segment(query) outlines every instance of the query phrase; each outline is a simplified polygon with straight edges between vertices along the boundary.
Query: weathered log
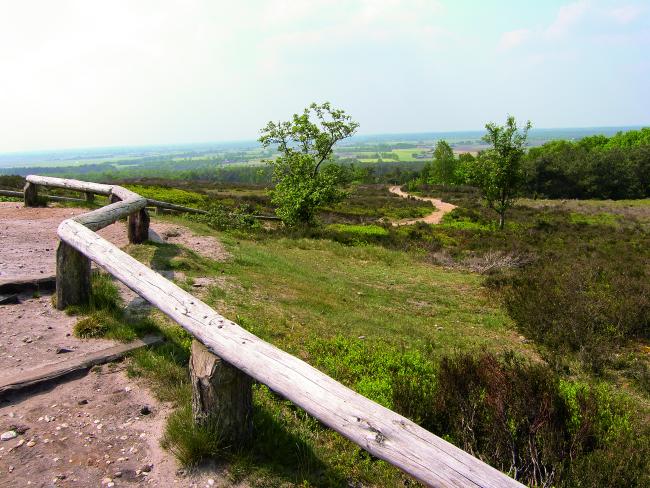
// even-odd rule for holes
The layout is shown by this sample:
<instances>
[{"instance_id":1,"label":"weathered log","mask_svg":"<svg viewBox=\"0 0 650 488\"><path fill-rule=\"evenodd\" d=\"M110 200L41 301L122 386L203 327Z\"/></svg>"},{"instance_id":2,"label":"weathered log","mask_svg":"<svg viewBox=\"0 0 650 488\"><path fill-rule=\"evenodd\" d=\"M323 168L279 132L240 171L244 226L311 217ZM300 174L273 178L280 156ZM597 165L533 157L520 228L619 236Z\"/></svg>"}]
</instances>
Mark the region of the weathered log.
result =
<instances>
[{"instance_id":1,"label":"weathered log","mask_svg":"<svg viewBox=\"0 0 650 488\"><path fill-rule=\"evenodd\" d=\"M109 195L113 187L109 185L87 182L77 180L33 175L28 175L26 178L27 182L50 187L60 188L77 191L84 192L88 191L96 194L105 195Z\"/></svg>"},{"instance_id":2,"label":"weathered log","mask_svg":"<svg viewBox=\"0 0 650 488\"><path fill-rule=\"evenodd\" d=\"M24 188L24 203L25 207L34 207L38 206L38 190L37 185L28 181Z\"/></svg>"},{"instance_id":3,"label":"weathered log","mask_svg":"<svg viewBox=\"0 0 650 488\"><path fill-rule=\"evenodd\" d=\"M137 212L130 214L128 218L128 237L129 243L135 244L139 244L147 241L148 239L150 219L146 209L142 208Z\"/></svg>"},{"instance_id":4,"label":"weathered log","mask_svg":"<svg viewBox=\"0 0 650 488\"><path fill-rule=\"evenodd\" d=\"M24 198L24 192L20 191L2 190L0 190L0 196L13 197L20 198Z\"/></svg>"},{"instance_id":5,"label":"weathered log","mask_svg":"<svg viewBox=\"0 0 650 488\"><path fill-rule=\"evenodd\" d=\"M159 208L160 208L182 212L192 213L207 214L207 211L199 209L188 207L161 201L151 199L147 199L147 204Z\"/></svg>"},{"instance_id":6,"label":"weathered log","mask_svg":"<svg viewBox=\"0 0 650 488\"><path fill-rule=\"evenodd\" d=\"M126 354L138 349L163 342L162 338L158 336L147 336L128 343L116 345L106 349L77 356L61 362L22 372L15 376L0 380L0 398L11 392L17 391L64 378L70 375L90 368L97 365L117 360Z\"/></svg>"},{"instance_id":7,"label":"weathered log","mask_svg":"<svg viewBox=\"0 0 650 488\"><path fill-rule=\"evenodd\" d=\"M84 199L54 195L41 194L39 197L44 200L59 201L82 202L86 201ZM24 198L24 192L5 190L0 190L0 196L14 197L19 198Z\"/></svg>"},{"instance_id":8,"label":"weathered log","mask_svg":"<svg viewBox=\"0 0 650 488\"><path fill-rule=\"evenodd\" d=\"M522 487L519 483L458 448L422 428L413 422L360 395L299 359L264 341L223 317L210 307L74 220L68 219L59 226L58 233L63 240L80 251L179 324L212 352L230 364L294 403L322 422L362 447L378 458L386 460L422 482L431 486L490 487Z\"/></svg>"},{"instance_id":9,"label":"weathered log","mask_svg":"<svg viewBox=\"0 0 650 488\"><path fill-rule=\"evenodd\" d=\"M55 276L50 276L40 277L36 278L32 278L15 280L0 280L0 294L20 293L26 291L36 291L55 290L56 279Z\"/></svg>"},{"instance_id":10,"label":"weathered log","mask_svg":"<svg viewBox=\"0 0 650 488\"><path fill-rule=\"evenodd\" d=\"M89 301L91 284L90 281L90 270L91 272L90 260L83 254L73 247L61 240L57 249L56 274L56 309L63 310L70 305L80 305L85 304Z\"/></svg>"},{"instance_id":11,"label":"weathered log","mask_svg":"<svg viewBox=\"0 0 650 488\"><path fill-rule=\"evenodd\" d=\"M200 425L212 425L216 428L223 441L237 445L245 444L252 438L252 382L251 378L212 353L202 344L198 340L193 340L191 349L190 370L190 375L192 387L192 409L195 422Z\"/></svg>"},{"instance_id":12,"label":"weathered log","mask_svg":"<svg viewBox=\"0 0 650 488\"><path fill-rule=\"evenodd\" d=\"M118 220L138 212L145 207L147 201L143 198L132 200L120 201L98 209L83 214L74 218L74 220L93 230L97 230L105 227L113 223Z\"/></svg>"}]
</instances>

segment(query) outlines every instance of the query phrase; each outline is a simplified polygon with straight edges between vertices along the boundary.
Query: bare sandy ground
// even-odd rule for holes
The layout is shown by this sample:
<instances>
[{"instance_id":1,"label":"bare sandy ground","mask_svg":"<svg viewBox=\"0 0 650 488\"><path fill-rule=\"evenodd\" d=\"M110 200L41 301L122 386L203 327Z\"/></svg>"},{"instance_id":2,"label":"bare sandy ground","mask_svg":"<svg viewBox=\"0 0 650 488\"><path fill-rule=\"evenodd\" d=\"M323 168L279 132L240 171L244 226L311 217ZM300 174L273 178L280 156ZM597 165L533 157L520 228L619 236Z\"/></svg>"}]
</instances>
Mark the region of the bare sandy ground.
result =
<instances>
[{"instance_id":1,"label":"bare sandy ground","mask_svg":"<svg viewBox=\"0 0 650 488\"><path fill-rule=\"evenodd\" d=\"M21 204L10 202L0 202L0 282L22 278L27 279L55 275L55 258L58 241L56 230L61 221L87 211L87 209L57 207L41 208L26 208ZM166 242L183 245L207 257L218 260L226 258L228 254L218 240L210 236L196 236L184 227L164 222L152 221L151 226L152 237ZM121 248L128 243L126 227L125 222L117 222L99 231L99 235Z\"/></svg>"},{"instance_id":2,"label":"bare sandy ground","mask_svg":"<svg viewBox=\"0 0 650 488\"><path fill-rule=\"evenodd\" d=\"M392 224L396 226L407 225L412 225L419 222L422 222L430 224L439 224L444 215L452 211L456 206L438 199L429 197L423 197L410 194L401 190L400 186L391 186L389 189L390 192L403 198L412 198L417 200L430 202L435 206L436 210L424 217L411 219L403 219L395 222Z\"/></svg>"},{"instance_id":3,"label":"bare sandy ground","mask_svg":"<svg viewBox=\"0 0 650 488\"><path fill-rule=\"evenodd\" d=\"M179 487L230 486L222 470L209 468L188 473L180 469L173 456L161 448L159 443L170 407L156 401L144 385L126 377L123 364L110 364L78 378L26 394L15 394L0 401L0 433L15 432L16 437L0 442L0 487L37 486L147 486ZM76 319L52 308L50 295L36 296L25 293L19 296L20 304L0 305L0 380L14 375L18 372L52 363L66 361L82 353L103 349L115 343L107 340L82 340L71 336ZM72 208L26 208L16 203L0 203L0 282L54 275L57 240L56 229L60 221L86 211ZM224 259L229 255L217 239L207 236L195 236L186 227L153 221L151 238L182 245L213 259ZM120 222L99 231L102 236L120 247L127 244L126 225ZM125 291L123 298L128 303L138 299ZM147 306L142 300L137 306Z\"/></svg>"}]
</instances>

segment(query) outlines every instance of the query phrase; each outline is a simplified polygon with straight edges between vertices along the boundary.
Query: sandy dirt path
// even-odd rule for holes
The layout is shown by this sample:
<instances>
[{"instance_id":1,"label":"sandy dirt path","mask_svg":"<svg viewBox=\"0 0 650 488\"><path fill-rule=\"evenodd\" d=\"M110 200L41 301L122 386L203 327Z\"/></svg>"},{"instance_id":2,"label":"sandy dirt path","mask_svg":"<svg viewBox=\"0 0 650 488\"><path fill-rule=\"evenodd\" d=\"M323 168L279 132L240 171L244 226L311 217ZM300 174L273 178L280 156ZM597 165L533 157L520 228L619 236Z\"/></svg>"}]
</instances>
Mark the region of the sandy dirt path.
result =
<instances>
[{"instance_id":1,"label":"sandy dirt path","mask_svg":"<svg viewBox=\"0 0 650 488\"><path fill-rule=\"evenodd\" d=\"M126 362L107 365L80 377L24 394L13 394L0 399L0 434L11 433L0 441L0 487L29 486L131 486L190 487L231 486L222 468L209 467L191 472L180 470L175 458L159 444L170 407L157 401L142 382L129 379L124 372ZM50 291L40 296L22 292L17 304L0 305L0 379L46 364L64 362L80 354L110 347L114 341L91 339L78 339L71 334L76 318L52 308ZM27 208L15 203L0 203L0 281L51 276L54 272L57 241L56 230L60 221L88 210L73 208ZM216 237L195 235L186 227L154 220L151 224L151 239L185 246L205 256L219 261L229 256ZM99 231L100 235L120 247L128 243L125 223L119 222ZM136 299L134 293L124 290L123 297L128 305ZM146 303L138 297L140 307L147 307Z\"/></svg>"},{"instance_id":2,"label":"sandy dirt path","mask_svg":"<svg viewBox=\"0 0 650 488\"><path fill-rule=\"evenodd\" d=\"M437 209L430 214L421 218L405 219L394 222L392 224L398 226L405 225L411 225L419 222L423 222L429 224L439 224L444 215L452 211L456 206L438 199L430 197L422 197L410 194L401 190L400 186L395 185L388 188L390 192L403 198L412 198L417 200L431 202Z\"/></svg>"}]
</instances>

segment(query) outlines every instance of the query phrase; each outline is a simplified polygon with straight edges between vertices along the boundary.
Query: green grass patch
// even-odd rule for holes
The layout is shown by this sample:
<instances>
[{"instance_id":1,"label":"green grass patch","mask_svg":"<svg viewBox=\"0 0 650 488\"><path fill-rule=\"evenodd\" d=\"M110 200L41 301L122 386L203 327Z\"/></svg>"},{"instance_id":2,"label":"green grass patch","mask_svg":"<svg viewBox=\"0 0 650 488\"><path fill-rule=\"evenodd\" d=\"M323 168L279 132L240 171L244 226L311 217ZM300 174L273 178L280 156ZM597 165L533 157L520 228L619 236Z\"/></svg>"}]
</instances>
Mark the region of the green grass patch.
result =
<instances>
[{"instance_id":1,"label":"green grass patch","mask_svg":"<svg viewBox=\"0 0 650 488\"><path fill-rule=\"evenodd\" d=\"M569 221L574 224L585 225L616 226L620 220L620 216L610 213L599 213L590 215L572 212L569 214Z\"/></svg>"},{"instance_id":2,"label":"green grass patch","mask_svg":"<svg viewBox=\"0 0 650 488\"><path fill-rule=\"evenodd\" d=\"M388 236L389 232L386 228L376 225L364 225L342 224L331 224L326 227L326 232L332 234L352 240L366 241L369 238L379 238Z\"/></svg>"},{"instance_id":3,"label":"green grass patch","mask_svg":"<svg viewBox=\"0 0 650 488\"><path fill-rule=\"evenodd\" d=\"M207 202L207 198L205 195L195 192L182 189L160 186L148 186L132 184L123 185L130 190L146 198L157 200L190 207L203 207Z\"/></svg>"},{"instance_id":4,"label":"green grass patch","mask_svg":"<svg viewBox=\"0 0 650 488\"><path fill-rule=\"evenodd\" d=\"M77 337L88 338L97 338L101 337L121 341L130 341L157 330L155 324L146 317L127 316L124 312L118 289L110 276L104 273L96 272L91 275L91 290L89 303L85 305L69 307L65 310L69 315L82 315L73 328L73 332Z\"/></svg>"}]
</instances>

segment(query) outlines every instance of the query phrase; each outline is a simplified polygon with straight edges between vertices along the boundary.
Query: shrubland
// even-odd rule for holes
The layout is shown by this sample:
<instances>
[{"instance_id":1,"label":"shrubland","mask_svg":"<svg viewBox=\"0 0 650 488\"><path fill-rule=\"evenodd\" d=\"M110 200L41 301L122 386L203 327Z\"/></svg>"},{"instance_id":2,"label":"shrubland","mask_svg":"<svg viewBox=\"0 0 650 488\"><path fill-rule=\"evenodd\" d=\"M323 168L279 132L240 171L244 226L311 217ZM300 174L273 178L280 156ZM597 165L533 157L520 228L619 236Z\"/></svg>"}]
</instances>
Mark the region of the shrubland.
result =
<instances>
[{"instance_id":1,"label":"shrubland","mask_svg":"<svg viewBox=\"0 0 650 488\"><path fill-rule=\"evenodd\" d=\"M250 190L200 190L218 208L204 217L160 217L191 227L196 233L216 233L234 256L226 262L213 262L179 246L155 243L129 247L128 252L157 269L173 269L179 285L196 293L195 278L214 279L200 298L250 331L301 358L364 395L396 411L530 486L644 486L649 482L648 407L650 376L644 343L648 338L648 233L650 205L600 202L517 201L503 230L499 229L474 187L419 185L418 191L459 205L440 225L392 226L389 222L404 211L423 212L422 202L400 199L376 184L351 186L349 204L321 210L319 226L291 228L261 224L240 207ZM82 317L76 333L128 338L123 327L137 335L158 327L170 341L133 356L131 373L148 379L161 399L177 405L168 422L163 442L186 465L213 458L225 463L232 481L259 486L296 485L319 486L404 486L413 484L397 470L362 451L259 384L254 387L256 443L236 448L219 443L218 431L192 424L187 369L190 337L154 311L144 324L115 314L110 289L97 277L92 288L107 300L96 300L87 322ZM244 198L227 200L235 193Z\"/></svg>"}]
</instances>

